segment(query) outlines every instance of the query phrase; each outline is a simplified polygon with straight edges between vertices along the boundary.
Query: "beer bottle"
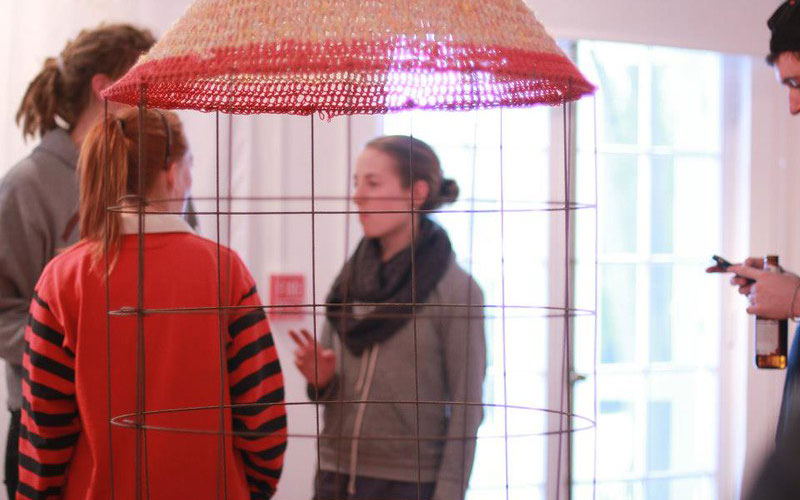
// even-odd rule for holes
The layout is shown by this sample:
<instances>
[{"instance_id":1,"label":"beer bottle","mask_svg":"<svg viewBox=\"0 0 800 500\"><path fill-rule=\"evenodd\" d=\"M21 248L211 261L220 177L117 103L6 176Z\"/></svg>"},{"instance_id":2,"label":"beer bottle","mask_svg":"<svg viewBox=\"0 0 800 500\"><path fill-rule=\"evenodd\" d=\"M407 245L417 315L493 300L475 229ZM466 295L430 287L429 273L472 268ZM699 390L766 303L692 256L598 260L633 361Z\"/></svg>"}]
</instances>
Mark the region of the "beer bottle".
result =
<instances>
[{"instance_id":1,"label":"beer bottle","mask_svg":"<svg viewBox=\"0 0 800 500\"><path fill-rule=\"evenodd\" d=\"M775 320L756 316L754 332L755 342L755 363L758 368L767 369L785 369L787 365L787 347L788 319ZM764 257L763 269L773 272L781 272L778 262L778 255L769 255Z\"/></svg>"}]
</instances>

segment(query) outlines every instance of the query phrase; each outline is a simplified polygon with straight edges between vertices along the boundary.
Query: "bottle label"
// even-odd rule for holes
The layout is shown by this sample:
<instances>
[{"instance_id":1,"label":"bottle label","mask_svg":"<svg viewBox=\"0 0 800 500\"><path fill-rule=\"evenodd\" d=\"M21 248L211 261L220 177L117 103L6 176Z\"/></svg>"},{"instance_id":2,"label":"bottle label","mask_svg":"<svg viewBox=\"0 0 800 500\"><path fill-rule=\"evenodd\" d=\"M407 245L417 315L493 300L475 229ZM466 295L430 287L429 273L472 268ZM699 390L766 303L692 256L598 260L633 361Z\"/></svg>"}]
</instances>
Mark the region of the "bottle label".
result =
<instances>
[{"instance_id":1,"label":"bottle label","mask_svg":"<svg viewBox=\"0 0 800 500\"><path fill-rule=\"evenodd\" d=\"M755 327L755 343L756 355L771 355L780 354L779 334L780 330L779 320L760 318L757 317Z\"/></svg>"}]
</instances>

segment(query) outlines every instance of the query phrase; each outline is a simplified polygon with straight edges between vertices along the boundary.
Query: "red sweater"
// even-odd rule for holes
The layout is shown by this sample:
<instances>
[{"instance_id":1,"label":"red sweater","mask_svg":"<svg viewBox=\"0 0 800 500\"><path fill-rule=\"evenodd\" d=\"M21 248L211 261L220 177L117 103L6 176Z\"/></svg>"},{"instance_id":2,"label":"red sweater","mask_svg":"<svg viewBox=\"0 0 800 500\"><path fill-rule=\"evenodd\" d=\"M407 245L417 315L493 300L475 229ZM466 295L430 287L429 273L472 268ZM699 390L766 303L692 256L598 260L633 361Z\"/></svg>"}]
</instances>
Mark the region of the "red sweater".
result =
<instances>
[{"instance_id":1,"label":"red sweater","mask_svg":"<svg viewBox=\"0 0 800 500\"><path fill-rule=\"evenodd\" d=\"M207 308L196 311L149 313L144 318L144 401L147 414L143 458L143 490L149 499L216 499L225 487L228 499L266 499L274 493L282 468L286 439L286 422L282 373L263 308L241 307L261 304L252 277L237 255L228 248L219 247L219 275L217 244L190 233L147 234L144 239L144 309ZM50 261L37 285L25 335L27 346L23 361L23 408L20 435L20 482L17 499L111 499L136 498L136 430L128 426L110 425L110 418L136 413L137 393L137 315L106 315L106 311L137 307L138 237L124 235L120 252L110 276L110 302L107 306L104 263L92 268L91 246L82 242ZM217 305L234 307L217 312ZM273 404L235 406L252 402ZM222 419L226 433L219 432Z\"/></svg>"}]
</instances>

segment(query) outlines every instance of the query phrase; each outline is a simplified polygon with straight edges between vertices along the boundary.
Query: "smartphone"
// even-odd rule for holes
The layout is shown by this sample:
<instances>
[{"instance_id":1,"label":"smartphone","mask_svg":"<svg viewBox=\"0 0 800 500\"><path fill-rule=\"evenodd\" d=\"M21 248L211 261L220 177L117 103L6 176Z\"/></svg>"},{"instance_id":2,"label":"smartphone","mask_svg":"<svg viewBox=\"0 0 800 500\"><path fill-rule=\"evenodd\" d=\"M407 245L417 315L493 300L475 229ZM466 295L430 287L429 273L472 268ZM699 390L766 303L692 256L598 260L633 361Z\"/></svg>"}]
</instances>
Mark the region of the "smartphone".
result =
<instances>
[{"instance_id":1,"label":"smartphone","mask_svg":"<svg viewBox=\"0 0 800 500\"><path fill-rule=\"evenodd\" d=\"M724 258L717 255L713 255L712 258L715 262L718 268L723 271L727 270L733 264ZM746 278L747 283L750 284L756 282L752 279Z\"/></svg>"},{"instance_id":2,"label":"smartphone","mask_svg":"<svg viewBox=\"0 0 800 500\"><path fill-rule=\"evenodd\" d=\"M717 267L718 267L722 270L725 270L733 264L724 258L717 255L713 255L712 258L716 263Z\"/></svg>"}]
</instances>

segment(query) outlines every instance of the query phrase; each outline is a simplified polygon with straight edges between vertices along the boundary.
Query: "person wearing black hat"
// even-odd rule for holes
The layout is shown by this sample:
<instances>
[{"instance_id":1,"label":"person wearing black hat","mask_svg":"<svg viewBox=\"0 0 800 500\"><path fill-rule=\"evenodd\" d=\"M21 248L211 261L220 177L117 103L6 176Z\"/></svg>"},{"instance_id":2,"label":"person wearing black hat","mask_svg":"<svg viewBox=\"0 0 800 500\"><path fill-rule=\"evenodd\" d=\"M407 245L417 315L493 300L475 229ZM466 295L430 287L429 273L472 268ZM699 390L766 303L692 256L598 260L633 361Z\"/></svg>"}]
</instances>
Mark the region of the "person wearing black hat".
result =
<instances>
[{"instance_id":1,"label":"person wearing black hat","mask_svg":"<svg viewBox=\"0 0 800 500\"><path fill-rule=\"evenodd\" d=\"M767 458L745 498L749 500L765 499L776 500L800 498L800 437L800 325L798 325L787 361L787 370L776 437L776 446ZM732 266L728 269L735 273L732 284L739 286L740 293L746 294L750 300L749 313L779 319L800 316L800 277L791 273L770 273L759 269L762 259L750 257L742 265ZM771 32L770 52L766 59L768 64L774 67L779 82L787 87L789 92L789 110L792 115L800 115L800 0L786 0L770 17L767 24Z\"/></svg>"},{"instance_id":2,"label":"person wearing black hat","mask_svg":"<svg viewBox=\"0 0 800 500\"><path fill-rule=\"evenodd\" d=\"M767 22L772 34L770 41L770 53L767 57L768 64L774 66L780 82L789 88L789 97L790 113L794 115L800 113L800 3L796 0L788 0L780 6Z\"/></svg>"},{"instance_id":3,"label":"person wearing black hat","mask_svg":"<svg viewBox=\"0 0 800 500\"><path fill-rule=\"evenodd\" d=\"M749 257L743 264L731 266L726 270L734 273L731 283L739 287L739 292L747 296L750 302L747 312L763 317L778 319L794 318L800 315L800 277L792 273L775 273L762 270L763 257ZM770 52L766 59L767 63L774 67L779 81L789 89L789 110L792 115L800 114L800 0L786 0L770 17L767 24L771 32L770 45ZM796 333L787 359L787 370L776 438L780 441L789 420L800 423L800 335Z\"/></svg>"}]
</instances>

